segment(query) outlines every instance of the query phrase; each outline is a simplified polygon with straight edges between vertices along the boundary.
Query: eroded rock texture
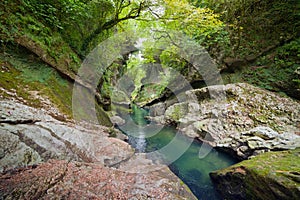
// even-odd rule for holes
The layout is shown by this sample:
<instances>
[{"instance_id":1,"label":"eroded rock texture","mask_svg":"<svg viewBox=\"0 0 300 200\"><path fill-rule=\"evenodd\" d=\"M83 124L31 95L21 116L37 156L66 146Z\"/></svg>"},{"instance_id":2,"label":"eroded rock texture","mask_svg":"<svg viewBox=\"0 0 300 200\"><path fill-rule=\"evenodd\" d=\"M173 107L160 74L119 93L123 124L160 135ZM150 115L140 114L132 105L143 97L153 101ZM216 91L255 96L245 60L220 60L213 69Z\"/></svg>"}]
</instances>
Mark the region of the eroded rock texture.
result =
<instances>
[{"instance_id":1,"label":"eroded rock texture","mask_svg":"<svg viewBox=\"0 0 300 200\"><path fill-rule=\"evenodd\" d=\"M51 160L45 163L35 166L26 167L12 170L6 172L0 176L0 196L9 199L86 199L193 199L194 197L186 191L185 187L181 186L179 181L174 177L170 179L169 172L161 170L153 172L149 174L137 173L132 173L111 169L98 164L77 162L71 162L60 160Z\"/></svg>"},{"instance_id":2,"label":"eroded rock texture","mask_svg":"<svg viewBox=\"0 0 300 200\"><path fill-rule=\"evenodd\" d=\"M239 83L237 84L230 84L223 86L212 86L204 88L192 90L185 92L186 102L176 103L171 105L167 102L157 105L151 107L152 119L164 124L175 123L183 133L191 137L198 138L207 142L214 146L229 152L241 159L245 159L253 155L272 150L277 150L294 149L300 146L300 104L299 102L253 86L245 83Z\"/></svg>"},{"instance_id":3,"label":"eroded rock texture","mask_svg":"<svg viewBox=\"0 0 300 200\"><path fill-rule=\"evenodd\" d=\"M59 121L48 115L46 111L33 108L14 101L0 100L0 172L0 197L4 199L116 199L196 199L185 185L164 165L155 164L150 160L146 159L144 154L135 154L134 150L126 143L116 138L109 137L109 129L103 126L84 123L66 122Z\"/></svg>"}]
</instances>

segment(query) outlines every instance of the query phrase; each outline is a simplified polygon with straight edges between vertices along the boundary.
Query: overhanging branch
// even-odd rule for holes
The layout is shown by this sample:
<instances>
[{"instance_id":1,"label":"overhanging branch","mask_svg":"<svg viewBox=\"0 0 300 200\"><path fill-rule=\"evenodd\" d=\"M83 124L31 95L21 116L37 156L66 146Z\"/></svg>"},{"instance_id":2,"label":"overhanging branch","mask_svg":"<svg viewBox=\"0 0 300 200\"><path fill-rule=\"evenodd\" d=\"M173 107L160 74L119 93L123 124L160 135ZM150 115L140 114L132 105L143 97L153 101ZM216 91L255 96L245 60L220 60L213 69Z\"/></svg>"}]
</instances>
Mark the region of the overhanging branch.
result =
<instances>
[{"instance_id":1,"label":"overhanging branch","mask_svg":"<svg viewBox=\"0 0 300 200\"><path fill-rule=\"evenodd\" d=\"M131 9L126 16L119 18L121 17L119 17L123 9L129 7L130 5L130 1L127 2L129 3L124 4L123 5L124 1L121 1L121 2L116 10L115 17L101 25L86 38L83 43L81 50L84 52L88 47L94 38L98 36L99 34L105 30L111 29L113 27L119 23L130 19L134 19L138 18L141 14L142 11L149 6L145 1L140 2L138 6Z\"/></svg>"}]
</instances>

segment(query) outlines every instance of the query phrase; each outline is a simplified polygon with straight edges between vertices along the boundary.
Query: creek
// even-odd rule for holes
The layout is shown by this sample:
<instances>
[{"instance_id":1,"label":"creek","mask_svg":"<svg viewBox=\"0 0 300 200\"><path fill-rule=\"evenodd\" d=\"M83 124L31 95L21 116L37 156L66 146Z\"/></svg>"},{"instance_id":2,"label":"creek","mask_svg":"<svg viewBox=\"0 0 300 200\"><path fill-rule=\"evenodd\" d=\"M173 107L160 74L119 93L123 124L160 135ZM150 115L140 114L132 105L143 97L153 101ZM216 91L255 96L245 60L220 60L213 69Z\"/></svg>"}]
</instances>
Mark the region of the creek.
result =
<instances>
[{"instance_id":1,"label":"creek","mask_svg":"<svg viewBox=\"0 0 300 200\"><path fill-rule=\"evenodd\" d=\"M127 125L119 128L128 136L128 141L131 146L137 150L135 151L149 154L165 147L171 143L174 145L169 150L163 152L163 159L173 159L174 161L167 163L172 172L178 176L191 190L198 199L205 200L218 200L222 199L215 190L209 176L209 172L224 168L225 168L238 162L238 161L226 154L204 145L202 142L194 140L177 132L176 128L171 126L165 126L161 128L157 123L157 125L145 119L148 113L146 110L133 105L133 110L132 114L128 115L126 121ZM203 158L199 158L199 152L201 147L207 149L209 153ZM176 159L173 154L175 154L183 148L183 154ZM155 133L150 133L151 137L149 137L149 131ZM148 125L149 129L145 129ZM150 122L152 126L149 126ZM156 160L157 158L151 158Z\"/></svg>"}]
</instances>

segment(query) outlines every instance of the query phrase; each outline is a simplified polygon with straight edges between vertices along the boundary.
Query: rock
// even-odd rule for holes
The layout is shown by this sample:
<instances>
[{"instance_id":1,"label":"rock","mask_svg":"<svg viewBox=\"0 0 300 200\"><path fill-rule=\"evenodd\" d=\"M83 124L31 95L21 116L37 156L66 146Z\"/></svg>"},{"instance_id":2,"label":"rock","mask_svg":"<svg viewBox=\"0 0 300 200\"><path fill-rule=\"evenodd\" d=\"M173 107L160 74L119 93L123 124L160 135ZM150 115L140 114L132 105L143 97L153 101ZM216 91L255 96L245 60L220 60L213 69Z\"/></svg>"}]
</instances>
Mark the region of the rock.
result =
<instances>
[{"instance_id":1,"label":"rock","mask_svg":"<svg viewBox=\"0 0 300 200\"><path fill-rule=\"evenodd\" d=\"M255 141L264 142L265 140L260 137L256 136L251 137L247 138L247 141Z\"/></svg>"},{"instance_id":2,"label":"rock","mask_svg":"<svg viewBox=\"0 0 300 200\"><path fill-rule=\"evenodd\" d=\"M20 166L25 166L34 164L38 163L42 161L41 157L37 151L29 147L23 142L20 141L18 135L14 135L9 131L5 130L1 125L0 128L0 146L2 152L0 166L0 172L4 171L3 170L12 168Z\"/></svg>"},{"instance_id":3,"label":"rock","mask_svg":"<svg viewBox=\"0 0 300 200\"><path fill-rule=\"evenodd\" d=\"M243 159L247 158L247 157L249 153L248 154L249 148L248 146L239 146L236 150L236 154L241 158L245 158Z\"/></svg>"},{"instance_id":4,"label":"rock","mask_svg":"<svg viewBox=\"0 0 300 200\"><path fill-rule=\"evenodd\" d=\"M192 125L188 126L186 128L182 129L185 133L185 135L187 135L189 137L193 138L197 138L199 135L198 130Z\"/></svg>"},{"instance_id":5,"label":"rock","mask_svg":"<svg viewBox=\"0 0 300 200\"><path fill-rule=\"evenodd\" d=\"M243 160L254 155L268 151L273 151L293 149L300 147L300 138L297 134L287 133L280 134L273 130L267 127L256 127L256 128L243 132L236 134L231 135L230 140L226 138L219 141L216 145L219 149L224 150L228 152L239 159ZM242 146L242 151L240 150Z\"/></svg>"},{"instance_id":6,"label":"rock","mask_svg":"<svg viewBox=\"0 0 300 200\"><path fill-rule=\"evenodd\" d=\"M210 173L211 178L217 189L225 199L236 200L249 200L247 199L261 200L296 199L300 199L300 172L300 149L278 152L268 152L257 156L249 160L244 161L228 168Z\"/></svg>"},{"instance_id":7,"label":"rock","mask_svg":"<svg viewBox=\"0 0 300 200\"><path fill-rule=\"evenodd\" d=\"M168 121L170 123L175 123L179 122L179 120L185 116L187 112L187 103L177 103L179 104L175 104L167 108L166 113L165 111L165 115L166 121Z\"/></svg>"},{"instance_id":8,"label":"rock","mask_svg":"<svg viewBox=\"0 0 300 200\"><path fill-rule=\"evenodd\" d=\"M4 149L1 148L0 151L0 159L1 159L6 156L5 155Z\"/></svg>"},{"instance_id":9,"label":"rock","mask_svg":"<svg viewBox=\"0 0 300 200\"><path fill-rule=\"evenodd\" d=\"M113 88L114 90L111 94L111 98L112 104L123 105L130 105L130 100L126 93L123 91L116 89L118 88Z\"/></svg>"},{"instance_id":10,"label":"rock","mask_svg":"<svg viewBox=\"0 0 300 200\"><path fill-rule=\"evenodd\" d=\"M161 102L159 103L158 103L150 107L150 113L149 111L150 116L154 117L156 116L160 116L164 115L165 111L166 111L166 107L165 103Z\"/></svg>"},{"instance_id":11,"label":"rock","mask_svg":"<svg viewBox=\"0 0 300 200\"><path fill-rule=\"evenodd\" d=\"M38 165L21 168L0 174L0 196L5 199L79 199L106 199L185 199L196 199L185 187L180 184L180 181L173 176L169 177L170 173L167 168L147 173L133 173L116 170L104 167L98 164L77 162L73 161L49 160L48 162Z\"/></svg>"},{"instance_id":12,"label":"rock","mask_svg":"<svg viewBox=\"0 0 300 200\"><path fill-rule=\"evenodd\" d=\"M280 138L284 140L290 141L294 141L292 140L300 142L299 139L299 135L287 132L285 132L277 136Z\"/></svg>"},{"instance_id":13,"label":"rock","mask_svg":"<svg viewBox=\"0 0 300 200\"><path fill-rule=\"evenodd\" d=\"M229 151L240 159L246 159L255 152L272 151L285 149L284 144L289 150L300 146L299 138L296 134L300 132L300 103L291 99L266 90L261 89L245 83L236 83L238 84L219 85L211 86L199 89L190 90L186 92L187 102L175 103L167 108L163 120L160 116L160 121L167 123L177 124L178 128L185 134L191 137L195 137L201 140L206 140L205 136L212 138L211 144L225 151ZM224 141L225 138L232 138L231 142ZM241 145L248 149L238 150ZM251 138L255 136L257 139Z\"/></svg>"},{"instance_id":14,"label":"rock","mask_svg":"<svg viewBox=\"0 0 300 200\"><path fill-rule=\"evenodd\" d=\"M153 117L150 116L146 117L147 119L158 123L161 124L166 124L167 123L164 116L159 116Z\"/></svg>"},{"instance_id":15,"label":"rock","mask_svg":"<svg viewBox=\"0 0 300 200\"><path fill-rule=\"evenodd\" d=\"M128 141L128 136L121 132L120 130L114 128L113 127L112 132L109 137L113 137L126 142Z\"/></svg>"},{"instance_id":16,"label":"rock","mask_svg":"<svg viewBox=\"0 0 300 200\"><path fill-rule=\"evenodd\" d=\"M254 135L259 137L265 140L268 140L273 139L277 137L278 137L279 134L275 131L272 129L268 127L257 127L253 129L252 129L248 132L250 135Z\"/></svg>"},{"instance_id":17,"label":"rock","mask_svg":"<svg viewBox=\"0 0 300 200\"><path fill-rule=\"evenodd\" d=\"M1 171L11 168L26 166L32 164L36 164L49 159L69 159L79 161L104 163L104 159L114 159L123 160L130 156L134 152L128 144L119 140L113 140L113 138L108 138L108 130L104 127L95 125L90 127L85 127L78 125L56 121L55 119L49 117L47 121L42 121L31 124L8 124L4 123L0 126L1 136L0 144L2 148L5 149L5 157L1 159L0 166ZM17 105L15 108L18 109Z\"/></svg>"},{"instance_id":18,"label":"rock","mask_svg":"<svg viewBox=\"0 0 300 200\"><path fill-rule=\"evenodd\" d=\"M253 150L262 148L266 148L265 147L264 143L260 141L255 141L251 140L249 141L248 139L247 143L248 147Z\"/></svg>"},{"instance_id":19,"label":"rock","mask_svg":"<svg viewBox=\"0 0 300 200\"><path fill-rule=\"evenodd\" d=\"M125 124L125 120L120 117L116 115L115 115L111 117L110 116L110 120L113 124L117 125L121 125L120 126Z\"/></svg>"},{"instance_id":20,"label":"rock","mask_svg":"<svg viewBox=\"0 0 300 200\"><path fill-rule=\"evenodd\" d=\"M187 187L164 165L154 163L143 155L137 155L129 144L116 138L110 137L112 129L98 125L68 121L64 122L56 120L45 112L13 101L0 100L0 115L7 113L6 118L0 121L0 196L5 199L75 199L79 197L83 199L143 199L147 198L172 199L196 199Z\"/></svg>"}]
</instances>

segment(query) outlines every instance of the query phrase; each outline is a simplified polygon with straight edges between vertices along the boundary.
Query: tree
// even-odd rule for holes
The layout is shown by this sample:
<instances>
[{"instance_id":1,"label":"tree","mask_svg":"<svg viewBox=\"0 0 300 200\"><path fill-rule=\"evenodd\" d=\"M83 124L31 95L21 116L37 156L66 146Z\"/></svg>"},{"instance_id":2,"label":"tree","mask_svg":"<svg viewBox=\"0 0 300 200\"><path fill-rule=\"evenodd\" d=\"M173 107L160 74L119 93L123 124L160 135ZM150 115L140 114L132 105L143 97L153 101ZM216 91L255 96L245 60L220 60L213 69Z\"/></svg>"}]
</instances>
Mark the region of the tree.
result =
<instances>
[{"instance_id":1,"label":"tree","mask_svg":"<svg viewBox=\"0 0 300 200\"><path fill-rule=\"evenodd\" d=\"M135 19L141 16L142 11L149 7L150 3L146 0L137 1L123 0L113 0L112 3L112 11L109 16L105 16L107 17L103 19L98 21L98 24L96 28L84 39L81 49L83 52L87 50L89 46L96 37L100 34L106 30L108 30L112 28L122 21L125 21L131 19Z\"/></svg>"}]
</instances>

